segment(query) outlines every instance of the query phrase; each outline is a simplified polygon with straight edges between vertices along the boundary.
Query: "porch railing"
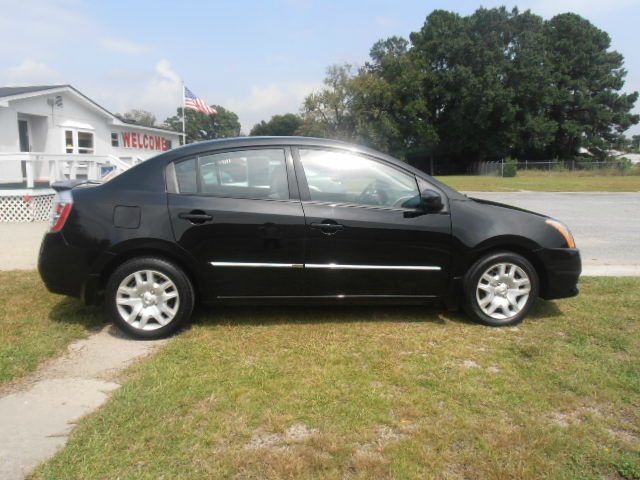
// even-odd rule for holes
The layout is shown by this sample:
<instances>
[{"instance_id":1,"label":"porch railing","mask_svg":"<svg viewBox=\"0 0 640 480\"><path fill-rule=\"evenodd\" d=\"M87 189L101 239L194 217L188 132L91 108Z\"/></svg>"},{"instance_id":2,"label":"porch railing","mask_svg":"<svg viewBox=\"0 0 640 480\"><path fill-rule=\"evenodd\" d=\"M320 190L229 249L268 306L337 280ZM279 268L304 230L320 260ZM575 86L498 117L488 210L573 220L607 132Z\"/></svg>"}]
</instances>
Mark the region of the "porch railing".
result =
<instances>
[{"instance_id":1,"label":"porch railing","mask_svg":"<svg viewBox=\"0 0 640 480\"><path fill-rule=\"evenodd\" d=\"M0 152L0 184L15 184L24 185L28 188L34 188L36 183L46 183L51 184L56 181L68 179L76 179L99 180L112 177L143 161L140 157L135 156L118 158L112 155L101 156L86 154L53 154L28 152L12 153L6 153Z\"/></svg>"}]
</instances>

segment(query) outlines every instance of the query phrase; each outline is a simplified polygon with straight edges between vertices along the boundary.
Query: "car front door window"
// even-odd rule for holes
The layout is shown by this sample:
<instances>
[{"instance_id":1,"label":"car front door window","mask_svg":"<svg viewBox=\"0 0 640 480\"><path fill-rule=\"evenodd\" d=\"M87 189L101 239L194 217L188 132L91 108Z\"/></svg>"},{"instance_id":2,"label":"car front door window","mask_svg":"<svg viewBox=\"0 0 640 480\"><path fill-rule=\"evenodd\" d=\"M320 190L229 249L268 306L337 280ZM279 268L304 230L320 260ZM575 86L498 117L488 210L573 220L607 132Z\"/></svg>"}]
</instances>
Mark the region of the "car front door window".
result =
<instances>
[{"instance_id":1,"label":"car front door window","mask_svg":"<svg viewBox=\"0 0 640 480\"><path fill-rule=\"evenodd\" d=\"M313 201L383 207L390 208L415 208L419 200L419 193L415 178L383 163L358 155L347 152L313 149L299 149L300 161L304 170L309 190L310 199Z\"/></svg>"}]
</instances>

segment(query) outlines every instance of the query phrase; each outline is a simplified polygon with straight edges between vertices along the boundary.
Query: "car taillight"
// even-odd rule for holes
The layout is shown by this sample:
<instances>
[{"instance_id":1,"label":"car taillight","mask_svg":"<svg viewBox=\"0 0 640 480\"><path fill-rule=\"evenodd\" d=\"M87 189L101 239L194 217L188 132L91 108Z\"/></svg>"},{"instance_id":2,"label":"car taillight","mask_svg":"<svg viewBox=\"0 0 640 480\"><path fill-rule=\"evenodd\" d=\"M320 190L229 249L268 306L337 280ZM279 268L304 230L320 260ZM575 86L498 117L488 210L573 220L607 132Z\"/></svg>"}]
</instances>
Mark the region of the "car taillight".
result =
<instances>
[{"instance_id":1,"label":"car taillight","mask_svg":"<svg viewBox=\"0 0 640 480\"><path fill-rule=\"evenodd\" d=\"M73 203L72 197L70 191L64 191L57 194L54 200L53 210L50 222L50 232L57 232L61 230L65 223L71 211Z\"/></svg>"}]
</instances>

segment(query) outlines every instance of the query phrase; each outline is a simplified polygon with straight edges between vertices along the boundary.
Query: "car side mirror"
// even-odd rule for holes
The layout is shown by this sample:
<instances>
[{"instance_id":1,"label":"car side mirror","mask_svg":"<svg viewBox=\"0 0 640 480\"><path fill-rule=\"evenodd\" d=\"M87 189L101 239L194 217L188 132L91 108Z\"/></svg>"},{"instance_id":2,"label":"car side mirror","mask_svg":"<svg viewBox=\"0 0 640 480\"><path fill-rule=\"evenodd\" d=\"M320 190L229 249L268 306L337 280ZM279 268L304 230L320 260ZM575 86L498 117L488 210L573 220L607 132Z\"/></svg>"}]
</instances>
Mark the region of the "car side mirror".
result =
<instances>
[{"instance_id":1,"label":"car side mirror","mask_svg":"<svg viewBox=\"0 0 640 480\"><path fill-rule=\"evenodd\" d=\"M421 209L427 212L438 212L442 210L444 206L441 195L435 191L430 189L425 189L420 193L421 201Z\"/></svg>"}]
</instances>

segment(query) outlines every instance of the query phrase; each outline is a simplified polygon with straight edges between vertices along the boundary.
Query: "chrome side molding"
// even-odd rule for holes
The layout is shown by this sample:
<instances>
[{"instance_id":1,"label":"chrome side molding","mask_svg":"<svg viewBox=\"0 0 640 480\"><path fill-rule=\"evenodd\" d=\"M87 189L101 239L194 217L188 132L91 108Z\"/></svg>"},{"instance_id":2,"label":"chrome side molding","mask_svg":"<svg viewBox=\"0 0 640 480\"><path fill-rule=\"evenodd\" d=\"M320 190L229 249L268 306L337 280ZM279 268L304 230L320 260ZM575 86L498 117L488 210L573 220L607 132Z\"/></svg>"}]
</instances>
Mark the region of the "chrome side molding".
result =
<instances>
[{"instance_id":1,"label":"chrome side molding","mask_svg":"<svg viewBox=\"0 0 640 480\"><path fill-rule=\"evenodd\" d=\"M278 263L264 263L242 262L209 262L213 267L240 267L263 268L300 268L350 270L402 270L425 271L441 271L441 266L423 266L401 265L356 265L331 263L325 264L300 264Z\"/></svg>"},{"instance_id":2,"label":"chrome side molding","mask_svg":"<svg viewBox=\"0 0 640 480\"><path fill-rule=\"evenodd\" d=\"M305 268L322 269L341 269L364 270L415 270L438 271L442 270L440 266L431 266L391 265L361 265L339 264L332 263L328 264L305 264Z\"/></svg>"},{"instance_id":3,"label":"chrome side molding","mask_svg":"<svg viewBox=\"0 0 640 480\"><path fill-rule=\"evenodd\" d=\"M264 268L303 268L302 264L276 263L262 263L240 262L210 262L211 265L215 267L241 267Z\"/></svg>"},{"instance_id":4,"label":"chrome side molding","mask_svg":"<svg viewBox=\"0 0 640 480\"><path fill-rule=\"evenodd\" d=\"M265 299L290 299L331 300L339 300L343 299L347 300L354 299L434 299L439 297L436 295L393 295L383 294L379 295L371 294L357 294L353 295L347 294L337 294L333 295L275 295L271 296L267 295L263 295L241 296L237 295L217 296L218 299L254 299L258 300Z\"/></svg>"}]
</instances>

